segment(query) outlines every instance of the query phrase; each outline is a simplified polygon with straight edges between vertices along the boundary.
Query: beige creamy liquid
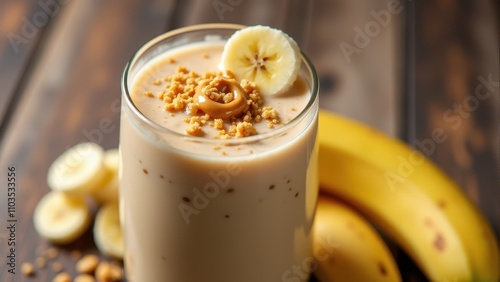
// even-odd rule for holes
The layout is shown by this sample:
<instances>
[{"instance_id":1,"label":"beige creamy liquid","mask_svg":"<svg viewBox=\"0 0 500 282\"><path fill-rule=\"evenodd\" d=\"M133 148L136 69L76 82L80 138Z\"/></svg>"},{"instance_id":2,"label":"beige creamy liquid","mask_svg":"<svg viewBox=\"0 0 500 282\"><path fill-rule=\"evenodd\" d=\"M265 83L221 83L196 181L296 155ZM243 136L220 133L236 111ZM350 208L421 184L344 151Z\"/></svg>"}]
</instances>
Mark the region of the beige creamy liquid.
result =
<instances>
[{"instance_id":1,"label":"beige creamy liquid","mask_svg":"<svg viewBox=\"0 0 500 282\"><path fill-rule=\"evenodd\" d=\"M272 138L235 146L222 146L215 151L210 126L202 127L207 131L206 138L197 137L205 143L166 134L153 134L131 118L130 110L124 109L122 113L120 138L121 168L121 211L123 216L126 245L125 262L129 281L262 281L307 281L307 268L304 262L311 262L311 231L318 190L316 171L316 124L306 126L310 121L306 118L295 126ZM200 73L216 70L223 47L220 43L190 44L170 51L142 69L131 79L130 90L136 107L146 116L158 124L183 134L186 127L183 113L170 114L163 110L163 102L157 98L145 97L144 91L158 92L163 86L154 86L151 81L173 74L178 64ZM266 104L278 109L282 121L289 121L304 108L309 97L305 84L301 78L289 94L278 97L265 97ZM269 130L264 122L255 124L260 135ZM168 62L169 58L175 59L175 65Z\"/></svg>"}]
</instances>

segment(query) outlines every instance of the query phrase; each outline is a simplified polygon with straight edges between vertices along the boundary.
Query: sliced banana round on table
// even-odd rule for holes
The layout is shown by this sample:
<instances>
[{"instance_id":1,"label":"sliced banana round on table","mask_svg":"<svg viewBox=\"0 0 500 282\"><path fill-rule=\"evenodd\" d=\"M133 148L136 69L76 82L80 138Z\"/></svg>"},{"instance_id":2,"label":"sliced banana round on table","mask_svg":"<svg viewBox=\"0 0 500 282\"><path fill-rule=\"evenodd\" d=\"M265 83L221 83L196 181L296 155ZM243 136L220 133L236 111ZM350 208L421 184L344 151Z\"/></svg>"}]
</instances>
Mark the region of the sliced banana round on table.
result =
<instances>
[{"instance_id":1,"label":"sliced banana round on table","mask_svg":"<svg viewBox=\"0 0 500 282\"><path fill-rule=\"evenodd\" d=\"M51 191L42 197L35 208L33 217L35 228L40 235L53 242L59 244L67 244L72 242L81 236L85 232L89 225L91 216L89 209L82 197L70 197L61 192L55 191Z\"/></svg>"},{"instance_id":2,"label":"sliced banana round on table","mask_svg":"<svg viewBox=\"0 0 500 282\"><path fill-rule=\"evenodd\" d=\"M237 80L247 79L256 83L262 95L278 95L284 92L290 88L296 80L299 70L301 62L301 56L299 48L296 42L284 32L280 30L265 26L258 25L244 28L235 32L228 40L224 47L221 60L221 68L234 74Z\"/></svg>"},{"instance_id":3,"label":"sliced banana round on table","mask_svg":"<svg viewBox=\"0 0 500 282\"><path fill-rule=\"evenodd\" d=\"M105 176L106 172L103 168L104 150L98 144L88 142L81 143L67 150L54 161L50 167L48 173L48 184L51 189L56 191L60 191L72 196L82 196L87 194L100 184Z\"/></svg>"},{"instance_id":4,"label":"sliced banana round on table","mask_svg":"<svg viewBox=\"0 0 500 282\"><path fill-rule=\"evenodd\" d=\"M119 165L119 154L118 149L111 149L104 152L104 167L106 171L106 175L101 185L99 185L96 189L92 191L92 195L98 204L103 204L109 202L118 201L119 189L118 169Z\"/></svg>"},{"instance_id":5,"label":"sliced banana round on table","mask_svg":"<svg viewBox=\"0 0 500 282\"><path fill-rule=\"evenodd\" d=\"M117 202L111 202L105 204L98 210L95 221L93 231L95 243L100 252L104 253L106 255L119 259L123 259L124 251L124 241L119 218L119 207Z\"/></svg>"}]
</instances>

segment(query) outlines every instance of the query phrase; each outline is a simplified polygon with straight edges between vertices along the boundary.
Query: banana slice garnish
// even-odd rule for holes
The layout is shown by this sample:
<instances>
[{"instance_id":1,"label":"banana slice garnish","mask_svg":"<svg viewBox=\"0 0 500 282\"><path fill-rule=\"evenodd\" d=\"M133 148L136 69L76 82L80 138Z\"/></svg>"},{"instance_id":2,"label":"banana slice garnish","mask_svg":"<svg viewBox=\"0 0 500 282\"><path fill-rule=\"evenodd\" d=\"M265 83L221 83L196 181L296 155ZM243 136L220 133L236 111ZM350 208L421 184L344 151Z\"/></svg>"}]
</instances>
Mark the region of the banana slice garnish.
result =
<instances>
[{"instance_id":1,"label":"banana slice garnish","mask_svg":"<svg viewBox=\"0 0 500 282\"><path fill-rule=\"evenodd\" d=\"M229 38L224 47L221 60L221 67L224 71L228 71L234 75L237 80L247 79L256 83L262 95L278 95L283 93L291 87L296 80L300 66L301 60L300 50L296 42L284 32L280 30L265 26L258 25L244 28L236 32Z\"/></svg>"},{"instance_id":2,"label":"banana slice garnish","mask_svg":"<svg viewBox=\"0 0 500 282\"><path fill-rule=\"evenodd\" d=\"M100 252L104 253L106 255L119 259L123 259L124 249L124 241L119 218L119 207L117 202L109 202L102 206L97 213L94 225L93 234L95 243Z\"/></svg>"},{"instance_id":3,"label":"banana slice garnish","mask_svg":"<svg viewBox=\"0 0 500 282\"><path fill-rule=\"evenodd\" d=\"M64 244L71 243L83 234L89 226L90 220L90 214L89 209L83 198L77 197L70 197L59 191L51 191L42 197L35 209L33 218L35 228L40 235L57 244Z\"/></svg>"},{"instance_id":4,"label":"banana slice garnish","mask_svg":"<svg viewBox=\"0 0 500 282\"><path fill-rule=\"evenodd\" d=\"M118 149L114 148L116 149L111 149L104 152L104 168L106 171L106 175L103 181L104 182L92 191L92 196L96 201L97 203L102 204L109 202L118 201L119 187L118 171L119 163L119 156Z\"/></svg>"},{"instance_id":5,"label":"banana slice garnish","mask_svg":"<svg viewBox=\"0 0 500 282\"><path fill-rule=\"evenodd\" d=\"M88 142L81 143L67 150L54 161L50 167L48 173L48 184L51 189L55 191L60 191L72 196L82 196L87 194L98 186L103 180L106 171L103 167L104 151L98 144Z\"/></svg>"}]
</instances>

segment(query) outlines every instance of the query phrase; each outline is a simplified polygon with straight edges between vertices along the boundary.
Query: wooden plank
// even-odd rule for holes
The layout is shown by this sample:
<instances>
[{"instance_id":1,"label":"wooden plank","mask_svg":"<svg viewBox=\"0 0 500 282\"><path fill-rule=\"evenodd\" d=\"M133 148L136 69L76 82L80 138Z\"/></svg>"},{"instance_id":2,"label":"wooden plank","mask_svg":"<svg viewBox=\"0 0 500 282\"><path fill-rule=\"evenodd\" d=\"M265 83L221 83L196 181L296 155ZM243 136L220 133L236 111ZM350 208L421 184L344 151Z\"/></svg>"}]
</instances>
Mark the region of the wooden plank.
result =
<instances>
[{"instance_id":1,"label":"wooden plank","mask_svg":"<svg viewBox=\"0 0 500 282\"><path fill-rule=\"evenodd\" d=\"M318 0L314 3L312 21L306 41L310 42L305 50L317 68L320 79L320 106L346 116L362 122L393 136L398 136L400 132L400 102L401 98L400 71L402 66L401 51L403 36L402 24L403 18L402 5L394 11L388 8L390 1L369 1L365 0L343 1ZM389 16L387 22L382 25L374 18L373 13L386 12ZM368 35L366 30L371 27L374 31Z\"/></svg>"},{"instance_id":2,"label":"wooden plank","mask_svg":"<svg viewBox=\"0 0 500 282\"><path fill-rule=\"evenodd\" d=\"M480 84L479 77L491 74L498 79L499 75L498 42L490 39L498 35L498 18L492 12L492 2L484 1L447 1L443 2L417 1L406 1L406 63L404 71L406 72L405 99L403 110L405 123L404 139L429 157L463 188L467 194L480 208L492 225L499 240L500 224L500 194L498 174L498 133L500 119L498 105L498 88L491 93L491 97L480 102L477 108L460 114L455 109L474 96L476 87ZM415 273L414 281L427 281L424 277L405 255L397 261L402 265L404 273Z\"/></svg>"},{"instance_id":3,"label":"wooden plank","mask_svg":"<svg viewBox=\"0 0 500 282\"><path fill-rule=\"evenodd\" d=\"M1 148L0 165L2 172L0 176L1 183L6 183L6 169L10 166L16 167L17 175L17 196L16 200L18 225L16 231L17 251L16 258L18 275L14 276L7 272L6 256L0 256L0 281L25 281L20 271L21 262L34 262L40 251L51 246L35 232L32 220L32 213L36 204L42 195L49 191L46 181L47 169L51 162L68 147L82 141L90 140L99 143L106 148L116 147L118 143L118 132L120 89L120 77L125 65L135 50L151 38L163 32L172 10L173 1L150 1L132 0L116 2L95 0L93 1L72 1L67 4L57 17L41 48L37 49L39 59L33 64L23 95L15 112ZM60 249L58 258L52 260L45 269L37 270L36 281L50 281L55 274L51 267L52 262L57 261L63 263L63 269L75 275L74 262L69 255L73 249L79 249L85 252L96 252L90 230L83 238L75 243ZM6 247L7 231L3 227L0 233L0 253L7 253ZM6 198L2 195L0 202L1 210L6 210ZM0 222L6 222L6 212L0 214Z\"/></svg>"},{"instance_id":4,"label":"wooden plank","mask_svg":"<svg viewBox=\"0 0 500 282\"><path fill-rule=\"evenodd\" d=\"M22 78L26 71L26 67L34 57L34 51L41 37L48 26L53 16L57 14L60 4L41 5L35 1L24 0L20 1L4 1L0 2L0 85L2 86L0 92L0 139L5 129L5 120L9 114L9 108L16 103L19 97L16 93L21 86L22 82Z\"/></svg>"},{"instance_id":5,"label":"wooden plank","mask_svg":"<svg viewBox=\"0 0 500 282\"><path fill-rule=\"evenodd\" d=\"M253 1L233 0L234 1L222 0L207 1L201 0L180 1L175 16L168 29L171 29L194 24L207 23L234 23L246 25L256 25L258 24L272 26L284 30L296 39L301 46L304 43L302 39L306 36L311 18L312 8L314 1L282 0L275 1L257 0Z\"/></svg>"},{"instance_id":6,"label":"wooden plank","mask_svg":"<svg viewBox=\"0 0 500 282\"><path fill-rule=\"evenodd\" d=\"M0 164L0 183L6 183L6 168L14 165L18 173L18 215L20 223L16 238L19 243L18 268L23 261L33 262L40 251L50 246L36 235L31 221L32 211L38 200L48 189L45 180L48 165L66 148L84 140L94 141L109 149L118 145L118 117L120 90L119 79L125 63L137 48L151 38L167 29L204 22L232 22L246 24L265 24L282 28L296 38L317 67L322 84L321 96L322 106L365 122L394 136L398 135L399 121L398 68L402 67L397 51L401 43L401 14L394 14L388 26L380 31L360 53L352 56L352 61L348 61L339 47L342 42L354 44L355 27L363 27L373 19L370 12L386 9L386 2L325 0L307 1L264 1L213 1L191 0L184 1L132 0L117 2L92 0L88 1L70 1L57 17L46 35L30 68L25 77L26 85L1 147ZM483 209L490 215L498 214L498 182L491 181L498 168L492 162L497 151L493 150L497 125L490 120L498 120L498 111L491 110L488 103L482 103L471 119L463 123L464 132L458 137L449 132L451 138L465 141L467 155L472 155L469 165L456 170L454 166L456 149L440 147L433 156L449 172L464 183L471 195L478 195ZM429 78L425 75L442 69L433 69L429 62L443 58L429 56L420 62L429 69L429 73L423 72L419 92L430 93L419 101L417 114L426 109L427 101L440 93L432 87L446 80L451 88L463 78L461 72L451 71L448 77ZM57 261L61 261L65 270L75 273L70 255L75 248L96 253L89 231L81 240L61 250ZM429 130L441 125L434 110L434 115L419 115L425 122L418 124L415 139L431 137ZM406 273L419 273L403 254L398 253L398 259ZM47 270L38 271L36 281L47 281L55 274L48 266ZM0 260L0 281L7 281L11 278L5 268L5 255ZM455 52L445 63L455 66L467 49ZM0 228L0 253L5 254L7 231ZM495 73L495 67L481 65L483 74ZM479 69L472 60L466 60L469 71ZM213 6L222 2L231 6L219 11ZM0 210L6 210L5 196L0 198ZM474 177L462 177L464 172L477 171ZM5 213L0 213L0 222L6 222ZM463 142L457 148L464 148Z\"/></svg>"},{"instance_id":7,"label":"wooden plank","mask_svg":"<svg viewBox=\"0 0 500 282\"><path fill-rule=\"evenodd\" d=\"M498 31L497 18L495 18L493 3L486 1L447 1L437 4L424 1L415 3L415 72L414 95L408 100L414 102L407 104L411 122L407 136L407 141L431 158L441 167L464 189L467 194L480 208L488 218L498 234L500 230L500 185L498 174L500 113L499 108L499 48L497 39Z\"/></svg>"}]
</instances>

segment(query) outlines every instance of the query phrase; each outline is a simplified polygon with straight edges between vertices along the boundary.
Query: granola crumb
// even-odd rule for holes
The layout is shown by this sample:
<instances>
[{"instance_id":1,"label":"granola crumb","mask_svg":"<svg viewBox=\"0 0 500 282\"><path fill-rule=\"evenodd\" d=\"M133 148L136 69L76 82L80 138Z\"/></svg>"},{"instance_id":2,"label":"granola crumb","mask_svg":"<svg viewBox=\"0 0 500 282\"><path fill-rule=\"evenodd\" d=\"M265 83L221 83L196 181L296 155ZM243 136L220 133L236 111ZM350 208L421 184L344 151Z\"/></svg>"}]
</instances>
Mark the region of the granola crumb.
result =
<instances>
[{"instance_id":1,"label":"granola crumb","mask_svg":"<svg viewBox=\"0 0 500 282\"><path fill-rule=\"evenodd\" d=\"M162 101L164 98L164 96L166 92L162 90L160 91L156 94L157 98L161 99Z\"/></svg>"},{"instance_id":2,"label":"granola crumb","mask_svg":"<svg viewBox=\"0 0 500 282\"><path fill-rule=\"evenodd\" d=\"M248 122L240 122L242 123L238 123L236 127L236 137L245 137L249 136L254 135L257 133L256 130L252 124Z\"/></svg>"},{"instance_id":3,"label":"granola crumb","mask_svg":"<svg viewBox=\"0 0 500 282\"><path fill-rule=\"evenodd\" d=\"M204 136L203 126L208 125L218 131L214 138L220 139L241 138L257 134L254 124L266 120L268 127L272 128L276 125L281 123L277 110L269 106L263 107L264 101L259 92L257 86L254 82L244 79L240 83L241 88L245 91L247 107L241 113L226 120L211 117L210 115L204 113L198 108L198 104L193 100L196 90L201 83L205 84L203 91L211 100L223 104L231 103L235 98L232 91L227 91L225 84L220 84L228 78L234 78L234 75L230 72L213 71L200 74L190 70L184 66L178 65L174 74L173 74L162 79L166 82L164 89L156 94L157 98L162 100L164 104L163 107L171 116L178 112L183 112L192 117L184 119L188 124L185 131L188 135L197 136ZM154 97L151 91L146 91L145 96ZM230 122L230 128L226 130L225 127ZM154 80L152 84L156 85L158 81Z\"/></svg>"},{"instance_id":4,"label":"granola crumb","mask_svg":"<svg viewBox=\"0 0 500 282\"><path fill-rule=\"evenodd\" d=\"M203 133L201 126L198 122L194 122L196 123L190 123L187 129L186 128L186 133L190 135L197 136L201 136Z\"/></svg>"},{"instance_id":5,"label":"granola crumb","mask_svg":"<svg viewBox=\"0 0 500 282\"><path fill-rule=\"evenodd\" d=\"M98 282L109 282L120 281L123 277L123 270L118 264L114 263L105 262L101 262L98 266L95 272L95 276Z\"/></svg>"},{"instance_id":6,"label":"granola crumb","mask_svg":"<svg viewBox=\"0 0 500 282\"><path fill-rule=\"evenodd\" d=\"M154 97L154 94L150 91L145 91L144 94L146 96L152 98Z\"/></svg>"},{"instance_id":7,"label":"granola crumb","mask_svg":"<svg viewBox=\"0 0 500 282\"><path fill-rule=\"evenodd\" d=\"M194 103L188 103L187 106L186 112L190 115L195 115L198 111L198 106Z\"/></svg>"},{"instance_id":8,"label":"granola crumb","mask_svg":"<svg viewBox=\"0 0 500 282\"><path fill-rule=\"evenodd\" d=\"M46 259L43 257L37 257L35 261L36 266L41 269L45 268L46 264Z\"/></svg>"},{"instance_id":9,"label":"granola crumb","mask_svg":"<svg viewBox=\"0 0 500 282\"><path fill-rule=\"evenodd\" d=\"M88 254L81 258L76 264L76 270L80 273L88 273L86 274L92 273L95 271L99 263L99 259L96 255L92 254Z\"/></svg>"},{"instance_id":10,"label":"granola crumb","mask_svg":"<svg viewBox=\"0 0 500 282\"><path fill-rule=\"evenodd\" d=\"M232 137L229 134L228 135L224 129L218 131L216 136L214 138L222 139L223 140L229 139Z\"/></svg>"},{"instance_id":11,"label":"granola crumb","mask_svg":"<svg viewBox=\"0 0 500 282\"><path fill-rule=\"evenodd\" d=\"M152 81L153 84L157 86L161 85L161 80L160 79L156 79Z\"/></svg>"},{"instance_id":12,"label":"granola crumb","mask_svg":"<svg viewBox=\"0 0 500 282\"><path fill-rule=\"evenodd\" d=\"M220 130L224 128L224 124L222 119L214 119L213 126L216 129Z\"/></svg>"},{"instance_id":13,"label":"granola crumb","mask_svg":"<svg viewBox=\"0 0 500 282\"><path fill-rule=\"evenodd\" d=\"M29 263L25 262L27 263L23 263L21 266L22 273L26 276L33 276L35 274L35 270L33 264Z\"/></svg>"},{"instance_id":14,"label":"granola crumb","mask_svg":"<svg viewBox=\"0 0 500 282\"><path fill-rule=\"evenodd\" d=\"M57 274L52 281L55 282L71 282L71 277L68 273L64 272L60 272L62 273Z\"/></svg>"},{"instance_id":15,"label":"granola crumb","mask_svg":"<svg viewBox=\"0 0 500 282\"><path fill-rule=\"evenodd\" d=\"M264 119L271 120L276 120L277 123L278 121L278 115L277 110L271 107L267 106L262 108L262 116Z\"/></svg>"},{"instance_id":16,"label":"granola crumb","mask_svg":"<svg viewBox=\"0 0 500 282\"><path fill-rule=\"evenodd\" d=\"M96 281L94 277L92 275L88 274L80 274L72 281L75 282L94 282Z\"/></svg>"}]
</instances>

